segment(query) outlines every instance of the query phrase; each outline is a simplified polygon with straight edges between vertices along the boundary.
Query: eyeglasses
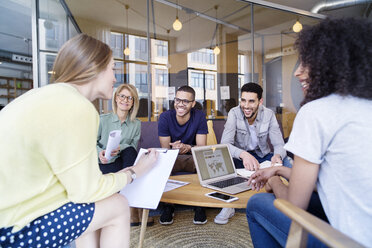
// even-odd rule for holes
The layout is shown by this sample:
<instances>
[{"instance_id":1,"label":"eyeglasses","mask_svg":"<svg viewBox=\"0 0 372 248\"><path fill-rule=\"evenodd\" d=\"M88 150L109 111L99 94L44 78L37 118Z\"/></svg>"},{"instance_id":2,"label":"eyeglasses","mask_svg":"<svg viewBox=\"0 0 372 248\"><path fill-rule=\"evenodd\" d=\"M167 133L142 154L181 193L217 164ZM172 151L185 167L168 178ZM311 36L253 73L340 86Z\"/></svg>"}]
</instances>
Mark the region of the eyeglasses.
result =
<instances>
[{"instance_id":1,"label":"eyeglasses","mask_svg":"<svg viewBox=\"0 0 372 248\"><path fill-rule=\"evenodd\" d=\"M175 103L177 104L182 103L182 105L186 105L185 106L194 101L195 100L190 100L184 99L174 98Z\"/></svg>"},{"instance_id":2,"label":"eyeglasses","mask_svg":"<svg viewBox=\"0 0 372 248\"><path fill-rule=\"evenodd\" d=\"M122 99L123 101L128 100L129 102L134 100L134 97L130 96L127 96L123 94L119 94L117 95L121 101Z\"/></svg>"}]
</instances>

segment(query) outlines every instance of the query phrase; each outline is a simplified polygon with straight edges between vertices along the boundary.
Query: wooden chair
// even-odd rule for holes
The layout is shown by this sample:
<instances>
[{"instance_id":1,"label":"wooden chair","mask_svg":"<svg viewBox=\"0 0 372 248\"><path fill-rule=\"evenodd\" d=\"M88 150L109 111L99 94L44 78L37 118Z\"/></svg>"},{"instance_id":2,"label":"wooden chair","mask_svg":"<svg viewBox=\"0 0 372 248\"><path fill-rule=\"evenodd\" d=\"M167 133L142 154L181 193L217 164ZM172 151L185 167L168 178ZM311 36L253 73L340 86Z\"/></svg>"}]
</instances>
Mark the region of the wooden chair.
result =
<instances>
[{"instance_id":1,"label":"wooden chair","mask_svg":"<svg viewBox=\"0 0 372 248\"><path fill-rule=\"evenodd\" d=\"M308 235L310 233L315 237L325 244L330 247L338 247L342 248L351 247L364 247L364 246L337 230L327 223L302 209L295 206L289 202L283 199L276 199L274 202L274 206L282 212L292 220L292 224L291 224L286 245L287 248L298 247L306 247Z\"/></svg>"}]
</instances>

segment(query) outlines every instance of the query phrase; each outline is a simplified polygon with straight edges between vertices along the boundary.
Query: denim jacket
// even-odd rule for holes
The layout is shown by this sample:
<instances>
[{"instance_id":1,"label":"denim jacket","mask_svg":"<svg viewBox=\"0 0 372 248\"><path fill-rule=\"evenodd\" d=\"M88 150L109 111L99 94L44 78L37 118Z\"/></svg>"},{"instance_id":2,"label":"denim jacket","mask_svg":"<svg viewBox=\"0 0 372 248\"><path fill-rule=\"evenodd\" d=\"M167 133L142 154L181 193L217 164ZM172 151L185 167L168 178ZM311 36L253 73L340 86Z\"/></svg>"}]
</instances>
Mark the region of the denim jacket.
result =
<instances>
[{"instance_id":1,"label":"denim jacket","mask_svg":"<svg viewBox=\"0 0 372 248\"><path fill-rule=\"evenodd\" d=\"M261 105L259 107L257 116L253 124L256 130L258 137L258 145L254 151L259 157L263 157L271 152L269 145L269 138L274 150L274 154L279 154L283 160L287 154L284 148L283 149L284 143L283 138L275 115L273 111ZM241 152L248 151L251 138L247 120L245 117L243 112L239 106L233 108L229 111L227 120L225 124L221 140L221 144L229 144L230 151L233 157L239 159Z\"/></svg>"}]
</instances>

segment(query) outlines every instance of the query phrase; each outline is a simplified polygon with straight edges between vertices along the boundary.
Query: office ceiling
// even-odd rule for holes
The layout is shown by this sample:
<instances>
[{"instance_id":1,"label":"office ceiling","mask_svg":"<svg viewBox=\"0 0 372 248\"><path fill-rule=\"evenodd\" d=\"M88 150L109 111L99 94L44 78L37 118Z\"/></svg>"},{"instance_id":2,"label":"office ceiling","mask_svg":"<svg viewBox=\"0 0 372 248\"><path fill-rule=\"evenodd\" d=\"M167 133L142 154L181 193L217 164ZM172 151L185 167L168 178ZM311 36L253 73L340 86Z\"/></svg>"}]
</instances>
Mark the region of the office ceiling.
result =
<instances>
[{"instance_id":1,"label":"office ceiling","mask_svg":"<svg viewBox=\"0 0 372 248\"><path fill-rule=\"evenodd\" d=\"M191 51L199 48L213 46L216 33L216 23L212 20L202 17L205 15L213 18L216 17L226 23L233 24L233 27L224 25L223 32L242 39L249 40L251 24L251 10L250 5L243 1L234 0L154 0L149 4L154 7L150 9L150 32L153 37L168 39L177 39L174 51L179 52ZM84 23L92 23L96 22L107 26L114 30L126 32L127 28L130 34L146 35L147 27L147 0L65 0L75 18L84 32ZM290 31L290 29L296 19L297 15L284 11L277 10L255 5L254 9L255 15L254 14L255 34L265 34L285 32ZM273 0L269 2L307 11L310 11L320 0L314 0L301 1L295 0ZM321 13L334 16L362 16L367 5L360 5L339 10L335 10ZM175 4L182 6L182 10L178 10L178 14L179 18L183 24L183 29L179 32L172 30L172 24L176 16L177 12ZM302 24L313 24L317 21L312 18L301 17ZM243 43L239 43L239 50L249 50L250 46L250 41ZM125 5L129 5L128 16L128 27L127 26ZM294 41L293 40L284 40L283 46ZM274 48L274 43L271 45L266 43L265 48ZM218 6L217 12L213 6ZM168 35L167 30L170 31Z\"/></svg>"},{"instance_id":2,"label":"office ceiling","mask_svg":"<svg viewBox=\"0 0 372 248\"><path fill-rule=\"evenodd\" d=\"M176 9L161 2L166 1L176 3L187 8L212 17L216 16L214 6L218 4L217 17L225 22L232 23L241 29L226 27L225 32L241 36L250 28L250 9L244 1L226 0L153 0L155 23L150 23L150 32L161 38L175 38L188 42L178 42L177 51L187 50L187 43L196 42L200 38L200 44L206 46L211 42L216 26L214 22L197 16L194 12L179 10L178 15L184 26L183 31L179 32L174 31L171 26L176 14ZM128 28L131 33L146 34L147 26L147 0L65 0L77 22L90 21L103 24L120 31L126 31L126 16L125 5L129 4ZM31 0L0 0L0 49L25 54L31 54ZM294 14L285 14L258 6L255 6L255 32L268 32L275 26L284 26L279 28L284 30L288 28L293 20ZM367 4L321 13L334 16L362 16L365 12ZM319 0L300 1L296 0L273 0L269 2L309 11ZM52 18L54 9L48 9ZM168 35L166 29L170 29L170 33Z\"/></svg>"}]
</instances>

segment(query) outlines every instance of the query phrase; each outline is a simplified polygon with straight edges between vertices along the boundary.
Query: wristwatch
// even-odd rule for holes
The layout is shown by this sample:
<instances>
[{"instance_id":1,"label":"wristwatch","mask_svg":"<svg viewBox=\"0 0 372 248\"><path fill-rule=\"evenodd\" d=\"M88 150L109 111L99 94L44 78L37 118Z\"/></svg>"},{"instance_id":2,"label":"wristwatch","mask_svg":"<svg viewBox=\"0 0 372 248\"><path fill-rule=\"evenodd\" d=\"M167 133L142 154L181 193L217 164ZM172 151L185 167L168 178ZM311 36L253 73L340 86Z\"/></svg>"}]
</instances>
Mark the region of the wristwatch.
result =
<instances>
[{"instance_id":1,"label":"wristwatch","mask_svg":"<svg viewBox=\"0 0 372 248\"><path fill-rule=\"evenodd\" d=\"M129 173L130 172L132 180L131 182L133 182L136 178L136 174L134 170L132 169L128 169Z\"/></svg>"}]
</instances>

